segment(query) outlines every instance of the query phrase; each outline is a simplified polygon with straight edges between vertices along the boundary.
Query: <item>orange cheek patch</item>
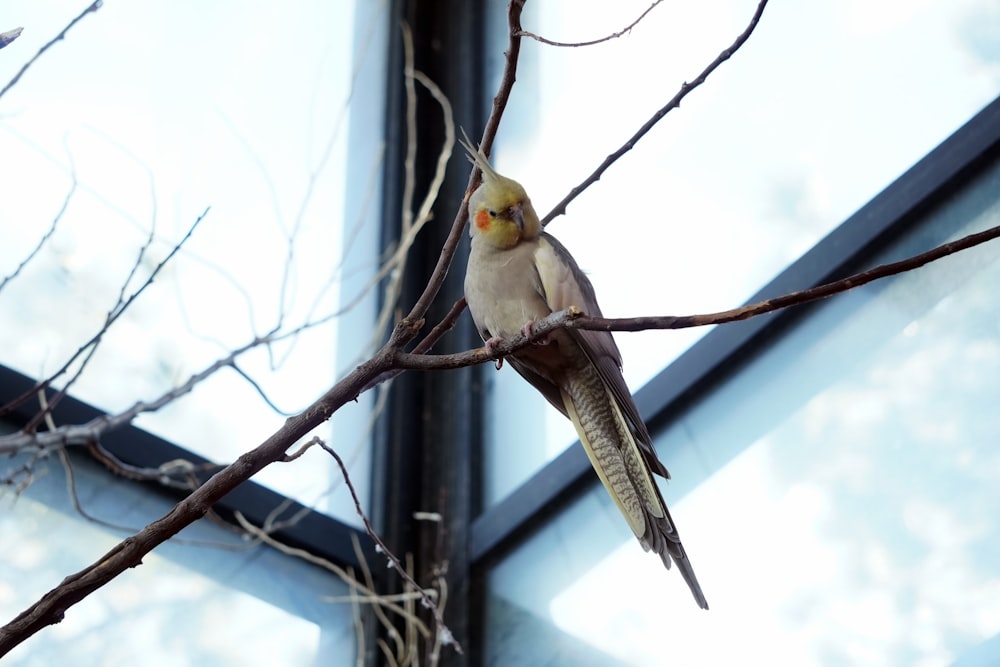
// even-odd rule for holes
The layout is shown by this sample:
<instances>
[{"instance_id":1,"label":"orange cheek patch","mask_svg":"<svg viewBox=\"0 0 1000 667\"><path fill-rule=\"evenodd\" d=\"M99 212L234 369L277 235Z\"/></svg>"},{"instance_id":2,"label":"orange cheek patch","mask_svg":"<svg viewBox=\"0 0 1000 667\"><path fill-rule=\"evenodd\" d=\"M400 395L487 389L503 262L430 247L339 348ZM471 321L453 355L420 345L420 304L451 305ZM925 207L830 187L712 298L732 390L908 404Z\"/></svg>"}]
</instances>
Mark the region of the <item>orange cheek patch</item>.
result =
<instances>
[{"instance_id":1,"label":"orange cheek patch","mask_svg":"<svg viewBox=\"0 0 1000 667\"><path fill-rule=\"evenodd\" d=\"M489 213L485 210L479 210L476 215L474 222L479 229L484 231L489 228L491 219Z\"/></svg>"}]
</instances>

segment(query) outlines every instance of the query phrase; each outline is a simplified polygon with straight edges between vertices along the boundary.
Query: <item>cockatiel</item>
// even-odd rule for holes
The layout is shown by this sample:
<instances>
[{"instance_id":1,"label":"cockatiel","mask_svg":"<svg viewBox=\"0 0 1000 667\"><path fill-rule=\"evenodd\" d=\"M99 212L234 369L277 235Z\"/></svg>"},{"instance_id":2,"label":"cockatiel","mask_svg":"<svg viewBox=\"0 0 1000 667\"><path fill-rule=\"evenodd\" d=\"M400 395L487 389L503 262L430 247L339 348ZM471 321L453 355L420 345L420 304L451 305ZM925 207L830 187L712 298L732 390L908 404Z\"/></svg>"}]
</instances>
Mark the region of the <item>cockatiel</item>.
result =
<instances>
[{"instance_id":1,"label":"cockatiel","mask_svg":"<svg viewBox=\"0 0 1000 667\"><path fill-rule=\"evenodd\" d=\"M645 550L656 552L669 570L673 558L699 605L706 610L708 605L653 476L654 472L669 479L669 473L655 454L649 432L639 414L621 372L621 356L610 332L560 329L509 356L507 361L560 412L571 420L597 474ZM588 315L601 316L592 285L565 248L543 229L523 186L493 170L485 155L467 140L463 142L472 163L481 169L483 181L469 200L471 251L465 281L465 294L475 325L487 345L527 330L533 322L574 305Z\"/></svg>"}]
</instances>

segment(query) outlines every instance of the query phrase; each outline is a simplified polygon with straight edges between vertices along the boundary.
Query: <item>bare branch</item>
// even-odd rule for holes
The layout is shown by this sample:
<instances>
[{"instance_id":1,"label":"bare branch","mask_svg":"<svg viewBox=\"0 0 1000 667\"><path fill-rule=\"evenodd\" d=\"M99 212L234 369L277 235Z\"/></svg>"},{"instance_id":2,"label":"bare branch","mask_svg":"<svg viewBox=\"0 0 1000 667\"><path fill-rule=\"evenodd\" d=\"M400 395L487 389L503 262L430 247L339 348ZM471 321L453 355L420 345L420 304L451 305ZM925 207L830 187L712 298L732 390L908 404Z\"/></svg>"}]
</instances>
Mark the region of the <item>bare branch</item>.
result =
<instances>
[{"instance_id":1,"label":"bare branch","mask_svg":"<svg viewBox=\"0 0 1000 667\"><path fill-rule=\"evenodd\" d=\"M289 419L278 431L257 447L245 453L173 507L167 514L120 543L83 570L67 577L56 587L0 629L0 657L43 628L61 620L66 610L128 569L141 564L143 556L193 522L206 514L214 504L235 487L251 477L269 464L281 459L287 449L314 428L328 419L336 410L355 397L368 378L384 370L388 362L388 355L380 354L360 366L322 396L305 412Z\"/></svg>"},{"instance_id":2,"label":"bare branch","mask_svg":"<svg viewBox=\"0 0 1000 667\"><path fill-rule=\"evenodd\" d=\"M749 38L758 24L768 0L761 0L748 26L729 47L725 49L690 83L685 82L674 97L635 132L623 146L608 156L594 172L579 185L573 188L568 195L555 206L541 221L543 226L549 224L555 217L565 214L566 209L571 202L591 185L601 178L604 172L622 156L634 147L639 140L673 109L678 107L687 94L702 84L718 67L732 56Z\"/></svg>"},{"instance_id":3,"label":"bare branch","mask_svg":"<svg viewBox=\"0 0 1000 667\"><path fill-rule=\"evenodd\" d=\"M234 516L239 526L256 540L278 550L287 555L298 558L327 570L334 574L352 589L352 598L367 602L377 606L384 607L406 618L408 622L416 623L424 636L429 637L431 631L415 616L408 614L404 608L397 605L391 596L382 596L377 594L373 587L364 585L346 569L326 559L317 556L301 549L289 546L273 538L269 531L253 525L242 513L237 511ZM360 592L361 598L355 597L354 591Z\"/></svg>"},{"instance_id":4,"label":"bare branch","mask_svg":"<svg viewBox=\"0 0 1000 667\"><path fill-rule=\"evenodd\" d=\"M404 22L401 27L402 38L404 49L404 84L406 96L406 120L407 142L403 164L404 172L401 213L402 217L401 225L404 235L412 225L412 205L416 183L415 164L417 143L416 138L417 131L416 120L416 95L415 80L413 76L414 68L414 52L411 28Z\"/></svg>"},{"instance_id":5,"label":"bare branch","mask_svg":"<svg viewBox=\"0 0 1000 667\"><path fill-rule=\"evenodd\" d=\"M248 383L251 387L265 403L269 407L277 414L283 417L288 417L295 413L290 412L279 407L270 397L259 383L237 365L234 361L228 365Z\"/></svg>"},{"instance_id":6,"label":"bare branch","mask_svg":"<svg viewBox=\"0 0 1000 667\"><path fill-rule=\"evenodd\" d=\"M28 61L23 66L5 86L0 91L0 98L2 98L20 79L24 74L46 51L59 41L65 38L69 30L73 28L76 24L88 14L97 11L103 4L103 0L95 0L75 18L69 22L65 28L51 40L41 47L39 51ZM20 28L17 33L20 34Z\"/></svg>"},{"instance_id":7,"label":"bare branch","mask_svg":"<svg viewBox=\"0 0 1000 667\"><path fill-rule=\"evenodd\" d=\"M108 313L100 330L77 350L64 365L49 377L10 402L0 409L0 417L34 396L36 392L47 387L57 378L64 374L76 360L85 354L84 365L90 357L109 328L138 298L152 283L160 272L181 249L207 215L210 209L206 209L192 224L185 235L173 247L166 257L155 266L141 286L124 299L124 286L115 305ZM49 406L30 420L23 430L29 432L36 428L43 418L59 401L79 374L79 369L71 381L49 401Z\"/></svg>"},{"instance_id":8,"label":"bare branch","mask_svg":"<svg viewBox=\"0 0 1000 667\"><path fill-rule=\"evenodd\" d=\"M452 307L442 320L433 328L429 334L414 347L411 354L425 354L429 352L442 336L454 327L458 318L467 306L466 299L463 297L454 303ZM364 387L363 392L391 380L403 372L403 368L395 368L374 378Z\"/></svg>"},{"instance_id":9,"label":"bare branch","mask_svg":"<svg viewBox=\"0 0 1000 667\"><path fill-rule=\"evenodd\" d=\"M519 31L518 35L524 37L528 37L545 44L558 47L582 47L594 45L620 37L629 32L653 10L663 0L655 0L636 20L621 30L601 38L589 41L568 43L550 40L528 31L523 30Z\"/></svg>"},{"instance_id":10,"label":"bare branch","mask_svg":"<svg viewBox=\"0 0 1000 667\"><path fill-rule=\"evenodd\" d=\"M479 172L474 168L469 179L466 193L427 286L409 313L399 324L390 343L395 346L404 345L418 333L423 318L444 281L462 236L467 218L468 199L478 182ZM493 101L493 107L479 145L488 154L508 101L515 80L521 40L518 34L521 30L520 19L525 0L511 0L508 7L509 44L499 90Z\"/></svg>"},{"instance_id":11,"label":"bare branch","mask_svg":"<svg viewBox=\"0 0 1000 667\"><path fill-rule=\"evenodd\" d=\"M156 411L180 397L192 391L194 387L219 370L232 365L239 356L271 339L267 338L257 338L249 343L232 351L227 356L217 360L202 370L193 374L184 382L151 401L138 401L126 410L114 415L104 415L84 424L62 426L52 430L35 433L24 431L16 434L0 437L0 454L10 454L29 447L35 447L43 450L69 446L88 446L92 443L98 442L103 434L129 423L141 414ZM40 413L43 417L50 411L48 407Z\"/></svg>"},{"instance_id":12,"label":"bare branch","mask_svg":"<svg viewBox=\"0 0 1000 667\"><path fill-rule=\"evenodd\" d=\"M374 606L372 609L377 619L382 625L389 637L397 645L397 653L403 654L404 642L397 629L379 606ZM352 535L352 545L357 556L365 583L371 589L375 588L374 579L369 565L361 549L357 538ZM404 608L407 614L415 617L416 613L412 606L412 601L404 599ZM391 659L392 656L387 645L383 649ZM429 629L424 636L430 637ZM427 628L422 622L421 627ZM379 639L380 643L385 640Z\"/></svg>"},{"instance_id":13,"label":"bare branch","mask_svg":"<svg viewBox=\"0 0 1000 667\"><path fill-rule=\"evenodd\" d=\"M317 438L316 443L333 457L340 468L346 484L354 502L356 511L363 522L367 532L383 554L387 556L391 564L403 580L419 594L424 606L432 611L437 628L437 635L451 636L444 621L442 611L431 598L427 591L416 582L408 571L404 569L398 558L388 548L377 534L363 510L358 496L350 479L346 466L337 452ZM463 653L461 645L455 642L456 650L459 654Z\"/></svg>"},{"instance_id":14,"label":"bare branch","mask_svg":"<svg viewBox=\"0 0 1000 667\"><path fill-rule=\"evenodd\" d=\"M502 358L557 329L562 328L609 331L633 331L679 329L712 325L744 320L776 311L817 301L880 279L915 269L942 258L1000 237L1000 225L936 247L930 250L903 260L878 266L866 271L829 283L744 306L714 313L683 316L651 316L628 318L603 318L591 317L574 307L554 313L532 325L530 335L519 334L491 346L449 355L432 355L396 352L390 366L396 369L425 370L445 368L457 368Z\"/></svg>"},{"instance_id":15,"label":"bare branch","mask_svg":"<svg viewBox=\"0 0 1000 667\"><path fill-rule=\"evenodd\" d=\"M406 111L408 134L405 160L401 227L398 245L392 256L381 268L370 283L379 283L385 275L391 276L382 296L383 304L377 317L371 343L373 350L384 338L384 333L398 307L406 263L410 251L419 233L432 218L432 207L437 198L445 178L447 164L451 156L455 141L455 129L451 104L439 86L423 73L413 68L412 37L409 27L405 24L402 29L405 59L404 78L407 90L407 104ZM412 212L415 182L412 164L417 145L416 126L416 99L414 82L420 82L432 95L441 108L445 133L445 140L438 154L436 169L416 216Z\"/></svg>"},{"instance_id":16,"label":"bare branch","mask_svg":"<svg viewBox=\"0 0 1000 667\"><path fill-rule=\"evenodd\" d=\"M62 205L52 220L49 228L42 236L36 245L9 276L5 276L0 282L0 290L2 290L9 282L17 277L25 267L41 250L49 239L54 233L59 223L67 210L78 185L75 170L72 170L72 183L70 189L67 193Z\"/></svg>"}]
</instances>

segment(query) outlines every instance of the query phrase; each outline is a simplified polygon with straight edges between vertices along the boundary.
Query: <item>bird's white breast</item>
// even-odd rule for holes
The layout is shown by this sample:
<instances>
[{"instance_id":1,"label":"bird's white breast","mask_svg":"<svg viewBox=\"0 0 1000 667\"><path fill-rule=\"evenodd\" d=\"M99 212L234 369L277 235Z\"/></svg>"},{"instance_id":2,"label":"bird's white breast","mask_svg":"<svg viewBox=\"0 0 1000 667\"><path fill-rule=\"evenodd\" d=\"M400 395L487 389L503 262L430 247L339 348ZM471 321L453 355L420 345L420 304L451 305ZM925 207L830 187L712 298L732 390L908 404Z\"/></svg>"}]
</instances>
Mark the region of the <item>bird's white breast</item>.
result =
<instances>
[{"instance_id":1,"label":"bird's white breast","mask_svg":"<svg viewBox=\"0 0 1000 667\"><path fill-rule=\"evenodd\" d=\"M489 331L489 336L506 338L519 333L526 323L544 318L551 313L542 295L534 257L535 243L523 242L510 249L498 249L474 237L465 281L466 297L471 314L480 332Z\"/></svg>"}]
</instances>

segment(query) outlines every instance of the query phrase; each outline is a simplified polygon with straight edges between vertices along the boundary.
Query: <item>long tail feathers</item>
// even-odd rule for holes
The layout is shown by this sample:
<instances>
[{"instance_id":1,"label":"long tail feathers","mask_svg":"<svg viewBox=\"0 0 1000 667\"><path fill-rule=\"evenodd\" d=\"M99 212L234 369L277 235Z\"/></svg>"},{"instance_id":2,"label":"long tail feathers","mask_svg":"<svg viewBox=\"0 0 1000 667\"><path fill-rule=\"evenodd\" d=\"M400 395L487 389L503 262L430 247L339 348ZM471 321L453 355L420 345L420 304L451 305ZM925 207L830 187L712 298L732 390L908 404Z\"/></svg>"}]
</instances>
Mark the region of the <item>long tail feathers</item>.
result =
<instances>
[{"instance_id":1,"label":"long tail feathers","mask_svg":"<svg viewBox=\"0 0 1000 667\"><path fill-rule=\"evenodd\" d=\"M574 425L593 467L644 548L658 554L668 570L673 559L701 608L708 609L708 604L681 543L674 524L650 471L618 406L593 366L585 363L581 368L567 374L561 390L567 413Z\"/></svg>"}]
</instances>

